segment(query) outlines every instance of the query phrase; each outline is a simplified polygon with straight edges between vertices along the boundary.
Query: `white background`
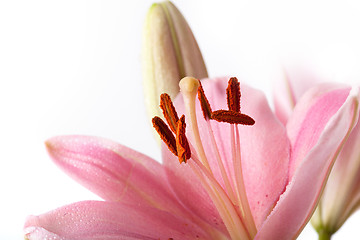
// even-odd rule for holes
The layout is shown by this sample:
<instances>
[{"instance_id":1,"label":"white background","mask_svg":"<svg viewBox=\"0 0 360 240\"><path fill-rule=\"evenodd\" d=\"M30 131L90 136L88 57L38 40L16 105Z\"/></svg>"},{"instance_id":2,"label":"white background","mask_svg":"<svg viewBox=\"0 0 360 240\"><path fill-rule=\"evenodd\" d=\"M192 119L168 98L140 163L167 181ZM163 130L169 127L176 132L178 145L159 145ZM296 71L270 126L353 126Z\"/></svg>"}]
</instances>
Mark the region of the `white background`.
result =
<instances>
[{"instance_id":1,"label":"white background","mask_svg":"<svg viewBox=\"0 0 360 240\"><path fill-rule=\"evenodd\" d=\"M43 142L51 136L69 134L83 134L107 137L160 160L160 154L149 127L149 120L146 116L143 102L141 68L141 31L145 15L152 2L148 0L128 1L45 1L0 1L0 8L0 200L0 239L22 239L22 227L27 214L39 214L63 205L82 200L98 198L70 179L53 164L47 155ZM210 76L230 75L243 77L247 83L263 90L270 97L273 77L280 71L280 63L297 62L314 68L321 74L339 81L359 82L360 72L360 6L350 1L204 1L174 1L189 22L197 39L207 64ZM358 212L333 239L358 239L360 218ZM316 233L308 226L299 239L316 239Z\"/></svg>"}]
</instances>

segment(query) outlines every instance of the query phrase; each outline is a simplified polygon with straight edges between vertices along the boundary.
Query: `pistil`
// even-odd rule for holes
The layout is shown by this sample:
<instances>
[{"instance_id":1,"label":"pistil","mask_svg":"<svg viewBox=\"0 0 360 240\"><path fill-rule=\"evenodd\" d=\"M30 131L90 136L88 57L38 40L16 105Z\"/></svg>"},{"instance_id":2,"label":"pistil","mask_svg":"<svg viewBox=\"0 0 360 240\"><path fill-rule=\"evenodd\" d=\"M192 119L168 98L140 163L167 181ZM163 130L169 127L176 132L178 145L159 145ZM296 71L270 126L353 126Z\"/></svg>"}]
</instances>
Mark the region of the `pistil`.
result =
<instances>
[{"instance_id":1,"label":"pistil","mask_svg":"<svg viewBox=\"0 0 360 240\"><path fill-rule=\"evenodd\" d=\"M179 84L181 91L183 95L185 106L187 114L190 119L190 126L192 131L194 142L195 140L196 149L202 162L207 169L211 172L211 169L206 156L205 153L201 140L198 127L196 115L195 105L195 101L197 92L199 85L199 83L197 79L190 77L186 77L181 80Z\"/></svg>"}]
</instances>

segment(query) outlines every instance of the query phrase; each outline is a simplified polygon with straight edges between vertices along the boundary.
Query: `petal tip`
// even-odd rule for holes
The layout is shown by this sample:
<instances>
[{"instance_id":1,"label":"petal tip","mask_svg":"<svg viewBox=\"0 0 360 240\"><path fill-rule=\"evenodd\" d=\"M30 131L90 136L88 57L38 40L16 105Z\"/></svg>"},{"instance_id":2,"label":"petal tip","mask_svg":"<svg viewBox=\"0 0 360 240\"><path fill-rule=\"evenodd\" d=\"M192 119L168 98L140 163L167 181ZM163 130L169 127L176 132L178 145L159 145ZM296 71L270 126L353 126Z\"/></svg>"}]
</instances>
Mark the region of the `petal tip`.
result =
<instances>
[{"instance_id":1,"label":"petal tip","mask_svg":"<svg viewBox=\"0 0 360 240\"><path fill-rule=\"evenodd\" d=\"M58 150L61 145L60 143L67 137L65 136L57 136L50 138L44 142L45 146L45 147L47 151L50 155L53 155L54 152Z\"/></svg>"},{"instance_id":2,"label":"petal tip","mask_svg":"<svg viewBox=\"0 0 360 240\"><path fill-rule=\"evenodd\" d=\"M352 97L357 99L357 102L359 102L360 94L360 87L358 86L352 86L351 91L350 89L349 97Z\"/></svg>"}]
</instances>

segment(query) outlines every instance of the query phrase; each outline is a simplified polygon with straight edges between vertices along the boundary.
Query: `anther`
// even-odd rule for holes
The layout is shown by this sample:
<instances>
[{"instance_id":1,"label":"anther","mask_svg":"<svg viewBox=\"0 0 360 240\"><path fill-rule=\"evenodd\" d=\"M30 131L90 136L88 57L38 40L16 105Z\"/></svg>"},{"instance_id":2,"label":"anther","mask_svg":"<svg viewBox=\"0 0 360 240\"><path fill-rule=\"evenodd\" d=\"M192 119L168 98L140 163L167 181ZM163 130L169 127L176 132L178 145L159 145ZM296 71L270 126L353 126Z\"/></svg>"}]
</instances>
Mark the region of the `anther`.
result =
<instances>
[{"instance_id":1,"label":"anther","mask_svg":"<svg viewBox=\"0 0 360 240\"><path fill-rule=\"evenodd\" d=\"M191 152L188 141L185 134L185 130L186 126L185 121L185 117L186 116L182 115L179 120L177 125L176 138L176 144L179 162L181 163L184 162L186 163L187 161L191 156Z\"/></svg>"},{"instance_id":2,"label":"anther","mask_svg":"<svg viewBox=\"0 0 360 240\"><path fill-rule=\"evenodd\" d=\"M169 125L171 130L176 134L177 122L179 119L177 113L169 95L165 93L162 93L160 97L160 107L166 120Z\"/></svg>"},{"instance_id":3,"label":"anther","mask_svg":"<svg viewBox=\"0 0 360 240\"><path fill-rule=\"evenodd\" d=\"M176 145L176 141L174 135L164 121L160 118L156 116L152 119L153 126L158 133L160 137L164 142L172 153L176 156L178 156Z\"/></svg>"},{"instance_id":4,"label":"anther","mask_svg":"<svg viewBox=\"0 0 360 240\"><path fill-rule=\"evenodd\" d=\"M212 110L208 100L205 95L201 82L199 81L198 94L198 98L200 102L202 111L204 116L205 120L207 120L211 119Z\"/></svg>"},{"instance_id":5,"label":"anther","mask_svg":"<svg viewBox=\"0 0 360 240\"><path fill-rule=\"evenodd\" d=\"M245 114L243 114L239 112L224 110L219 110L212 112L212 116L211 118L219 122L224 122L232 124L250 125L254 125L255 124L255 120L249 116Z\"/></svg>"},{"instance_id":6,"label":"anther","mask_svg":"<svg viewBox=\"0 0 360 240\"><path fill-rule=\"evenodd\" d=\"M236 77L232 77L228 82L228 86L226 90L227 98L227 102L229 110L237 112L240 112L240 100L241 96L240 89L240 84L237 78Z\"/></svg>"}]
</instances>

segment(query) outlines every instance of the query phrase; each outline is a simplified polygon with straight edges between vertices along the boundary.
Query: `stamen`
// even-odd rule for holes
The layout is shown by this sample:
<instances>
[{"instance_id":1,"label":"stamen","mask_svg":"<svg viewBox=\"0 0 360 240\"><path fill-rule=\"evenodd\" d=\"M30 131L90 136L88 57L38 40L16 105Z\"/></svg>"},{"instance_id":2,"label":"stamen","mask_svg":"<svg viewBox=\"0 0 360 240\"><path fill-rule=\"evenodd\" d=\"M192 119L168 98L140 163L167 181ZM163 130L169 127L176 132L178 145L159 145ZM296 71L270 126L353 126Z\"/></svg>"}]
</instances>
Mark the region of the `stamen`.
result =
<instances>
[{"instance_id":1,"label":"stamen","mask_svg":"<svg viewBox=\"0 0 360 240\"><path fill-rule=\"evenodd\" d=\"M185 117L186 116L182 115L178 122L177 126L176 137L176 142L178 157L180 163L185 162L185 164L190 157L191 157L191 152L188 141L185 134L185 130L186 126L185 121Z\"/></svg>"},{"instance_id":2,"label":"stamen","mask_svg":"<svg viewBox=\"0 0 360 240\"><path fill-rule=\"evenodd\" d=\"M165 93L162 93L160 97L160 107L162 110L164 116L171 129L176 134L177 122L179 119L176 111L169 95Z\"/></svg>"},{"instance_id":3,"label":"stamen","mask_svg":"<svg viewBox=\"0 0 360 240\"><path fill-rule=\"evenodd\" d=\"M185 77L179 83L186 109L187 117L190 121L191 131L196 148L189 142L186 136L186 130L185 117L183 114L179 119L169 95L165 94L161 94L160 105L169 128L164 121L158 117L153 117L153 125L171 152L178 156L179 162L183 162L188 163L193 172L198 176L204 188L209 195L225 224L231 239L254 239L257 232L247 197L244 182L242 171L240 143L240 138L238 124L247 125L255 125L254 119L247 115L240 112L240 84L236 78L230 78L226 91L229 110L219 110L213 112L200 81L194 78L189 77ZM230 180L227 173L218 148L210 123L210 119L231 124L231 146L233 161L234 174ZM225 185L223 188L215 177L209 164L201 140L197 120L195 103L196 93L200 102L203 115L206 121L211 142L221 175Z\"/></svg>"},{"instance_id":4,"label":"stamen","mask_svg":"<svg viewBox=\"0 0 360 240\"><path fill-rule=\"evenodd\" d=\"M211 119L212 112L211 107L208 100L205 95L201 82L199 80L200 87L199 85L198 92L198 98L200 102L202 111L204 116L205 120L207 120Z\"/></svg>"},{"instance_id":5,"label":"stamen","mask_svg":"<svg viewBox=\"0 0 360 240\"><path fill-rule=\"evenodd\" d=\"M255 124L255 120L249 116L245 114L238 112L226 110L219 110L212 112L212 116L211 118L215 120L220 122L224 122L232 124L250 125L254 125Z\"/></svg>"},{"instance_id":6,"label":"stamen","mask_svg":"<svg viewBox=\"0 0 360 240\"><path fill-rule=\"evenodd\" d=\"M164 142L172 153L176 156L178 156L176 145L176 141L174 135L164 121L160 118L156 116L152 119L153 126L158 133L160 137Z\"/></svg>"},{"instance_id":7,"label":"stamen","mask_svg":"<svg viewBox=\"0 0 360 240\"><path fill-rule=\"evenodd\" d=\"M235 133L236 137L235 142L235 155L233 160L234 168L235 169L237 170L235 175L236 177L236 184L240 200L242 212L243 212L242 218L244 223L246 226L251 237L252 237L253 239L257 232L257 230L251 211L249 203L246 192L243 174L242 169L241 153L240 142L240 137L239 132L238 125L231 124L231 131ZM234 136L233 134L232 137Z\"/></svg>"},{"instance_id":8,"label":"stamen","mask_svg":"<svg viewBox=\"0 0 360 240\"><path fill-rule=\"evenodd\" d=\"M255 124L254 119L247 115L240 113L240 99L241 95L240 90L240 84L236 78L231 78L228 83L228 87L226 90L227 98L227 102L229 111L225 110L221 110L213 112L212 119L223 122L231 123L231 139L233 162L233 166L236 172L235 173L236 192L240 203L241 211L241 218L247 229L249 234L252 239L254 238L257 232L256 226L254 222L246 192L242 170L241 154L240 143L240 137L239 133L238 124L247 125L251 125Z\"/></svg>"},{"instance_id":9,"label":"stamen","mask_svg":"<svg viewBox=\"0 0 360 240\"><path fill-rule=\"evenodd\" d=\"M240 84L237 78L236 77L232 77L228 82L228 86L226 90L227 98L227 102L229 110L237 112L240 112L240 100L241 96L240 89Z\"/></svg>"},{"instance_id":10,"label":"stamen","mask_svg":"<svg viewBox=\"0 0 360 240\"><path fill-rule=\"evenodd\" d=\"M195 106L195 100L197 92L199 86L199 82L197 79L190 77L185 77L180 81L179 85L184 98L184 102L186 109L187 115L190 119L190 125L196 146L196 149L199 154L201 161L205 166L207 169L211 170L210 166L207 160L203 147L200 136L197 122Z\"/></svg>"}]
</instances>

